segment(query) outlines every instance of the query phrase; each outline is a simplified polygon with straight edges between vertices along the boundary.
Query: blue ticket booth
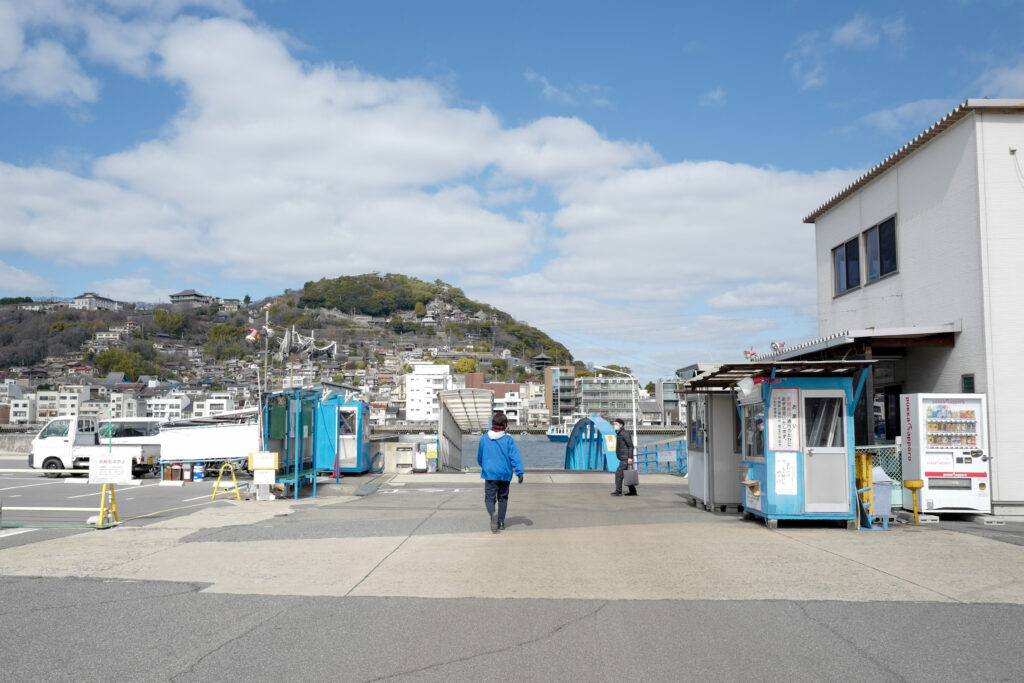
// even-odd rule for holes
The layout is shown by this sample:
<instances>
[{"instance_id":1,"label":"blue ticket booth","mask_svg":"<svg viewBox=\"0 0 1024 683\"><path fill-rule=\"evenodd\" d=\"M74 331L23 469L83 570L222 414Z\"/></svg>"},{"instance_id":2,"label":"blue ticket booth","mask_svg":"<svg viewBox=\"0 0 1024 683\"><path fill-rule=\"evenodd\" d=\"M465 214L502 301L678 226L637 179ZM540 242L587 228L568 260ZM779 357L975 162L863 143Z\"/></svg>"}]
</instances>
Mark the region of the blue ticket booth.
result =
<instances>
[{"instance_id":1,"label":"blue ticket booth","mask_svg":"<svg viewBox=\"0 0 1024 683\"><path fill-rule=\"evenodd\" d=\"M741 453L738 475L745 515L763 519L769 528L776 528L779 520L833 520L857 528L857 499L855 485L854 411L865 382L870 361L780 361L776 362L724 364L687 382L687 391L710 391L735 390L737 415L740 421Z\"/></svg>"},{"instance_id":2,"label":"blue ticket booth","mask_svg":"<svg viewBox=\"0 0 1024 683\"><path fill-rule=\"evenodd\" d=\"M315 467L318 473L329 473L338 477L344 473L366 473L370 468L370 434L369 403L355 399L353 392L342 391L328 395L318 401L315 411L315 443L314 447Z\"/></svg>"}]
</instances>

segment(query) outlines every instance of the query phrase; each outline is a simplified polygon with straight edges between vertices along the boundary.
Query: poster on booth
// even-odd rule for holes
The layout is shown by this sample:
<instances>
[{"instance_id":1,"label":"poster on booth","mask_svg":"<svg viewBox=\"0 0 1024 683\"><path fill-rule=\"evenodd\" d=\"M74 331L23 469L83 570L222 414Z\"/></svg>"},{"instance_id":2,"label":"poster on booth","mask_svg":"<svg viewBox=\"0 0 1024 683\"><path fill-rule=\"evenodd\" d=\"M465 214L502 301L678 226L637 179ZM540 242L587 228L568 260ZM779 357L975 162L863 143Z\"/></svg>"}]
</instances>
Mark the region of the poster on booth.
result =
<instances>
[{"instance_id":1,"label":"poster on booth","mask_svg":"<svg viewBox=\"0 0 1024 683\"><path fill-rule=\"evenodd\" d=\"M799 398L798 389L774 389L771 394L768 412L768 432L769 450L776 451L800 451L800 429Z\"/></svg>"},{"instance_id":2,"label":"poster on booth","mask_svg":"<svg viewBox=\"0 0 1024 683\"><path fill-rule=\"evenodd\" d=\"M94 456L90 458L89 465L88 484L130 484L132 480L132 455L112 452L101 456Z\"/></svg>"},{"instance_id":3,"label":"poster on booth","mask_svg":"<svg viewBox=\"0 0 1024 683\"><path fill-rule=\"evenodd\" d=\"M794 496L798 494L797 481L797 452L779 452L775 454L775 491L776 495L787 495Z\"/></svg>"}]
</instances>

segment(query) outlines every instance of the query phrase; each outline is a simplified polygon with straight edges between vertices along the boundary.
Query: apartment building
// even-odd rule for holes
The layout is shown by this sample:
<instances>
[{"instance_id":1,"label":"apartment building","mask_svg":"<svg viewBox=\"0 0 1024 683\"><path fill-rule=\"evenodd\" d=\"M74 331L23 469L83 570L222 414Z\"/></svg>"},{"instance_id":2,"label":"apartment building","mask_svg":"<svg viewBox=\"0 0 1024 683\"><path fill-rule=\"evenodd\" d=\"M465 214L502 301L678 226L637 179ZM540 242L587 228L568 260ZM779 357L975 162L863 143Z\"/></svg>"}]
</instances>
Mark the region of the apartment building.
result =
<instances>
[{"instance_id":1,"label":"apartment building","mask_svg":"<svg viewBox=\"0 0 1024 683\"><path fill-rule=\"evenodd\" d=\"M36 414L35 398L34 395L29 394L22 398L12 398L10 401L10 424L32 424L37 421Z\"/></svg>"},{"instance_id":2,"label":"apartment building","mask_svg":"<svg viewBox=\"0 0 1024 683\"><path fill-rule=\"evenodd\" d=\"M188 396L181 393L176 392L169 396L153 397L146 399L147 416L164 419L170 421L184 419L191 415L191 400Z\"/></svg>"},{"instance_id":3,"label":"apartment building","mask_svg":"<svg viewBox=\"0 0 1024 683\"><path fill-rule=\"evenodd\" d=\"M575 366L544 366L545 407L549 415L550 424L558 424L571 419L579 409L579 396L575 382Z\"/></svg>"},{"instance_id":4,"label":"apartment building","mask_svg":"<svg viewBox=\"0 0 1024 683\"><path fill-rule=\"evenodd\" d=\"M437 395L439 391L448 390L454 388L454 379L449 365L437 365L429 363L414 363L413 372L406 375L406 420L416 422L436 421L439 417L439 403Z\"/></svg>"},{"instance_id":5,"label":"apartment building","mask_svg":"<svg viewBox=\"0 0 1024 683\"><path fill-rule=\"evenodd\" d=\"M224 392L222 393L214 393L210 397L203 400L198 400L193 403L192 417L208 417L230 411L235 409L235 402L233 397L230 393Z\"/></svg>"},{"instance_id":6,"label":"apartment building","mask_svg":"<svg viewBox=\"0 0 1024 683\"><path fill-rule=\"evenodd\" d=\"M582 377L576 379L579 398L579 413L589 415L597 415L609 420L617 418L622 419L631 426L634 420L633 413L634 407L637 407L639 421L639 407L635 393L637 389L636 382L628 377L615 376L617 377Z\"/></svg>"}]
</instances>

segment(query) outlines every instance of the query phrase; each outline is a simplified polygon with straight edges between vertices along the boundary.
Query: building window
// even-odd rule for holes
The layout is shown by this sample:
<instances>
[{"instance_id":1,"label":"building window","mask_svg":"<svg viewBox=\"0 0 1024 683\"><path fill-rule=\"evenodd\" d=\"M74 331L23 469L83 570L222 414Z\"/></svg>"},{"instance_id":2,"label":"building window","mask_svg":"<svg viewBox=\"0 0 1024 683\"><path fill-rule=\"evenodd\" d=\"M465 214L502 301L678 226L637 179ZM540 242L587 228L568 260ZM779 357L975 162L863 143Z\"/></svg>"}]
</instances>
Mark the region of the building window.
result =
<instances>
[{"instance_id":1,"label":"building window","mask_svg":"<svg viewBox=\"0 0 1024 683\"><path fill-rule=\"evenodd\" d=\"M834 269L835 295L838 295L860 286L859 241L856 237L832 250Z\"/></svg>"},{"instance_id":2,"label":"building window","mask_svg":"<svg viewBox=\"0 0 1024 683\"><path fill-rule=\"evenodd\" d=\"M897 257L895 223L895 217L892 217L871 228L864 233L867 271L867 280L870 282L897 271Z\"/></svg>"},{"instance_id":3,"label":"building window","mask_svg":"<svg viewBox=\"0 0 1024 683\"><path fill-rule=\"evenodd\" d=\"M975 393L975 378L973 374L967 374L961 376L961 393L972 394L970 393Z\"/></svg>"}]
</instances>

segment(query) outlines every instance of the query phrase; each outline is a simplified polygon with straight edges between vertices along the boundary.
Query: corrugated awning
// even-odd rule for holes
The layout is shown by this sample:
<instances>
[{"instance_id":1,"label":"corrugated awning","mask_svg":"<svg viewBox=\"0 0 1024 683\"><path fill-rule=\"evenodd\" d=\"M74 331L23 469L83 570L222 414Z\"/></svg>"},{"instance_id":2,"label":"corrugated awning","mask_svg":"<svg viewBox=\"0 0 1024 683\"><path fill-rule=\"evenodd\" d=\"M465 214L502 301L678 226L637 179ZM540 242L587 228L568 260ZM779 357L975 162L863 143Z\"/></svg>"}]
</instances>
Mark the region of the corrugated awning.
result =
<instances>
[{"instance_id":1,"label":"corrugated awning","mask_svg":"<svg viewBox=\"0 0 1024 683\"><path fill-rule=\"evenodd\" d=\"M492 391L484 389L445 390L438 393L441 410L447 410L463 433L487 431L491 425L494 395Z\"/></svg>"},{"instance_id":2,"label":"corrugated awning","mask_svg":"<svg viewBox=\"0 0 1024 683\"><path fill-rule=\"evenodd\" d=\"M850 344L862 340L869 340L873 343L880 346L948 345L952 345L954 334L962 331L962 324L958 321L939 325L893 328L870 328L858 330L848 330L825 337L795 345L770 354L758 355L757 360L772 361L790 360Z\"/></svg>"},{"instance_id":3,"label":"corrugated awning","mask_svg":"<svg viewBox=\"0 0 1024 683\"><path fill-rule=\"evenodd\" d=\"M851 376L871 365L873 361L853 360L849 361L788 361L723 364L705 371L684 382L684 386L687 391L696 391L700 392L730 390L745 378L753 379L770 377L774 374L776 378L808 377L836 377Z\"/></svg>"}]
</instances>

